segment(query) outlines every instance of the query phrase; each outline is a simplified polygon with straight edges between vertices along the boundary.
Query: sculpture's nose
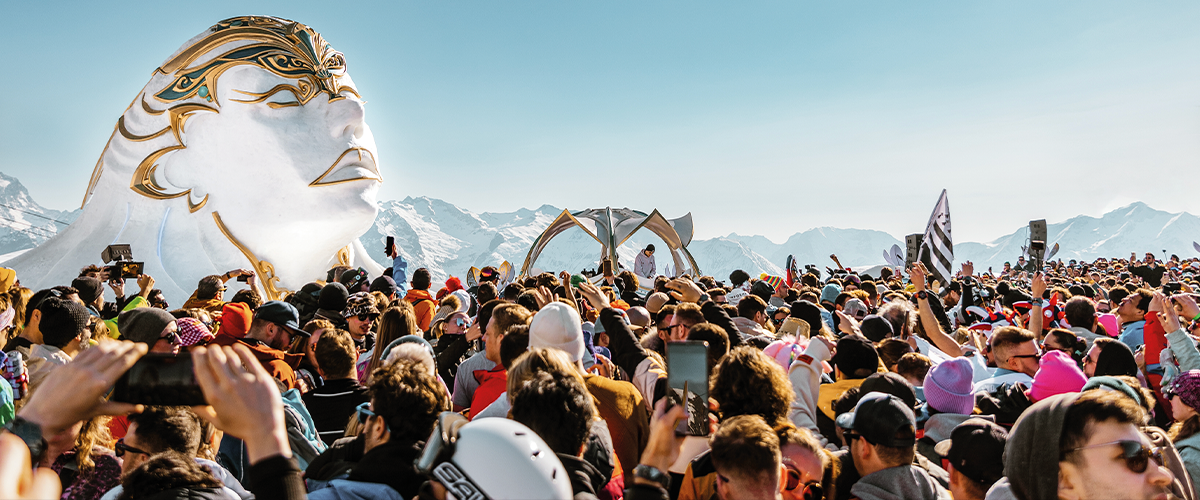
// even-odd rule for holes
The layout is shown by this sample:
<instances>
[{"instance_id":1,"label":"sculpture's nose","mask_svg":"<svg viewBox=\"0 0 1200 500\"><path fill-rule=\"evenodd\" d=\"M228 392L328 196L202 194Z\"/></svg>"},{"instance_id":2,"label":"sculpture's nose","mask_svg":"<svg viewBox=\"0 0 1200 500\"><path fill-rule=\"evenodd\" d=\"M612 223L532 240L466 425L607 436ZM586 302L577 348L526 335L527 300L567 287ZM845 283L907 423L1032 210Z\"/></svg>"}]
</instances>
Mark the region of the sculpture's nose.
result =
<instances>
[{"instance_id":1,"label":"sculpture's nose","mask_svg":"<svg viewBox=\"0 0 1200 500\"><path fill-rule=\"evenodd\" d=\"M332 118L333 130L331 131L334 137L350 140L361 138L365 130L365 103L355 95L342 94L343 97L331 102L329 108Z\"/></svg>"}]
</instances>

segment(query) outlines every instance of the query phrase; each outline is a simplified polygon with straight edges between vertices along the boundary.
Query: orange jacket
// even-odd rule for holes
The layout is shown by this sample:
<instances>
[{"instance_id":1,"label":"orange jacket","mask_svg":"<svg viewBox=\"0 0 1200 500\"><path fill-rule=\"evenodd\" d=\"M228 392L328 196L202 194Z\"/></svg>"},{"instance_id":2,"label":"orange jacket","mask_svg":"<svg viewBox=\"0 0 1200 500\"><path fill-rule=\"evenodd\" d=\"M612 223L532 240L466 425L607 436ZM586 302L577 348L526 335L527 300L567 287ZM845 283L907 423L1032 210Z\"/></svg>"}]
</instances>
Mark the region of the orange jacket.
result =
<instances>
[{"instance_id":1,"label":"orange jacket","mask_svg":"<svg viewBox=\"0 0 1200 500\"><path fill-rule=\"evenodd\" d=\"M297 388L296 376L294 370L303 358L304 354L292 354L272 348L253 340L239 339L223 334L217 336L210 344L229 346L239 343L243 344L251 350L264 369L275 378L283 382L287 389Z\"/></svg>"},{"instance_id":2,"label":"orange jacket","mask_svg":"<svg viewBox=\"0 0 1200 500\"><path fill-rule=\"evenodd\" d=\"M427 290L422 290L410 289L405 296L405 300L412 304L414 309L418 325L422 331L428 331L432 318L436 311L437 307L437 303L432 296Z\"/></svg>"}]
</instances>

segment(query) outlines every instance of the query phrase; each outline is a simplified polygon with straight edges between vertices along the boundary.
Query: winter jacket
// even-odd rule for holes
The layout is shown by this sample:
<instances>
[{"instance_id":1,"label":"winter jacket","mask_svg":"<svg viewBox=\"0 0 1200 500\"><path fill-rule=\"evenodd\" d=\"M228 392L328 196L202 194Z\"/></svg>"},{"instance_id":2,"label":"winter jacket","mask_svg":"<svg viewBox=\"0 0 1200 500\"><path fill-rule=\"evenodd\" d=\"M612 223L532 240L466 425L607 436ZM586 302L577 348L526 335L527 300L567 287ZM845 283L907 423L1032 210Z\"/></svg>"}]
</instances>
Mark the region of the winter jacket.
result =
<instances>
[{"instance_id":1,"label":"winter jacket","mask_svg":"<svg viewBox=\"0 0 1200 500\"><path fill-rule=\"evenodd\" d=\"M1144 334L1145 320L1138 320L1122 326L1122 332L1118 339L1132 350L1135 350L1144 343Z\"/></svg>"},{"instance_id":2,"label":"winter jacket","mask_svg":"<svg viewBox=\"0 0 1200 500\"><path fill-rule=\"evenodd\" d=\"M584 377L586 388L595 399L598 412L607 425L614 449L622 468L622 476L632 478L632 469L637 463L648 441L650 414L639 391L629 382L617 381L587 373Z\"/></svg>"},{"instance_id":3,"label":"winter jacket","mask_svg":"<svg viewBox=\"0 0 1200 500\"><path fill-rule=\"evenodd\" d=\"M313 488L309 498L325 499L392 498L413 499L417 498L420 485L425 479L416 471L414 463L421 453L423 446L419 443L408 443L388 442L371 449L349 471L348 475L344 478L335 479L324 484L317 482L310 483ZM335 490L329 492L317 494L329 489Z\"/></svg>"},{"instance_id":4,"label":"winter jacket","mask_svg":"<svg viewBox=\"0 0 1200 500\"><path fill-rule=\"evenodd\" d=\"M904 465L880 470L863 477L852 487L850 492L852 497L862 500L951 500L950 493L919 467L911 465Z\"/></svg>"},{"instance_id":5,"label":"winter jacket","mask_svg":"<svg viewBox=\"0 0 1200 500\"><path fill-rule=\"evenodd\" d=\"M283 383L287 389L293 389L297 387L295 370L304 356L303 354L292 354L279 350L271 348L262 342L247 338L239 339L226 335L217 335L211 344L223 346L230 346L240 343L249 348L261 365L270 375Z\"/></svg>"},{"instance_id":6,"label":"winter jacket","mask_svg":"<svg viewBox=\"0 0 1200 500\"><path fill-rule=\"evenodd\" d=\"M598 322L604 327L609 339L609 349L612 354L611 360L626 373L630 375L630 380L642 395L648 409L652 409L654 404L667 393L667 373L657 360L649 355L647 349L640 343L630 327L621 317L619 311L613 308L607 308L599 312Z\"/></svg>"},{"instance_id":7,"label":"winter jacket","mask_svg":"<svg viewBox=\"0 0 1200 500\"><path fill-rule=\"evenodd\" d=\"M305 468L310 461L314 459L328 447L321 439L312 418L302 400L298 389L291 389L284 392L281 396L284 409L285 423L291 449L300 466Z\"/></svg>"},{"instance_id":8,"label":"winter jacket","mask_svg":"<svg viewBox=\"0 0 1200 500\"><path fill-rule=\"evenodd\" d=\"M557 456L569 475L573 494L575 500L590 500L597 499L597 492L609 479L587 462L577 457L559 453Z\"/></svg>"},{"instance_id":9,"label":"winter jacket","mask_svg":"<svg viewBox=\"0 0 1200 500\"><path fill-rule=\"evenodd\" d=\"M829 350L822 342L810 342L803 355L794 360L788 370L788 374L795 396L790 408L789 417L798 428L807 429L824 442L821 444L827 444L817 424L818 401L820 394L822 367L822 362L829 360L831 356Z\"/></svg>"},{"instance_id":10,"label":"winter jacket","mask_svg":"<svg viewBox=\"0 0 1200 500\"><path fill-rule=\"evenodd\" d=\"M346 425L351 417L355 414L355 410L358 405L369 400L367 389L352 378L325 381L322 386L303 395L303 399L322 440L328 445L343 437Z\"/></svg>"},{"instance_id":11,"label":"winter jacket","mask_svg":"<svg viewBox=\"0 0 1200 500\"><path fill-rule=\"evenodd\" d=\"M426 290L419 290L413 289L408 291L404 298L407 301L412 304L418 325L422 331L428 331L432 319L437 307L437 303L431 294Z\"/></svg>"}]
</instances>

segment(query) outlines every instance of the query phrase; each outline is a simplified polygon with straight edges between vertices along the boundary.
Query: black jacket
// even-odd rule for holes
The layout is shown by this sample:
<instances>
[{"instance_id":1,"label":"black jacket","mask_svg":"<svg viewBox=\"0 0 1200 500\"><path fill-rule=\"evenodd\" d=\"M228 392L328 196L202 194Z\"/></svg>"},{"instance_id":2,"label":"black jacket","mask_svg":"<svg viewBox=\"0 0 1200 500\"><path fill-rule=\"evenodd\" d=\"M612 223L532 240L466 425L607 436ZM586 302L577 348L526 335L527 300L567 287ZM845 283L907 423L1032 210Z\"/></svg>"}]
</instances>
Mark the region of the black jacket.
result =
<instances>
[{"instance_id":1,"label":"black jacket","mask_svg":"<svg viewBox=\"0 0 1200 500\"><path fill-rule=\"evenodd\" d=\"M558 457L569 475L575 500L590 500L597 499L596 491L608 482L608 478L603 476L597 469L587 462L577 457L558 453Z\"/></svg>"}]
</instances>

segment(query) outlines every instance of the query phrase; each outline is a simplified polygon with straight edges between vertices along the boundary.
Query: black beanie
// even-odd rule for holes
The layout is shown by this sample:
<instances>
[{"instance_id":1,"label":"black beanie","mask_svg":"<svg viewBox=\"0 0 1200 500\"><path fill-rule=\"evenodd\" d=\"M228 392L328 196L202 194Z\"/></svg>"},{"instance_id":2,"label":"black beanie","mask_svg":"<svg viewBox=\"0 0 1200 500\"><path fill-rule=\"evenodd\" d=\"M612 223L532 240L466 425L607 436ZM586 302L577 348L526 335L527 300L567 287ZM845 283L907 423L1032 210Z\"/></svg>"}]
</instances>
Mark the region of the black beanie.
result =
<instances>
[{"instance_id":1,"label":"black beanie","mask_svg":"<svg viewBox=\"0 0 1200 500\"><path fill-rule=\"evenodd\" d=\"M820 311L823 309L807 300L799 300L792 303L789 315L805 321L810 325L810 331L816 332L821 330L825 325Z\"/></svg>"},{"instance_id":2,"label":"black beanie","mask_svg":"<svg viewBox=\"0 0 1200 500\"><path fill-rule=\"evenodd\" d=\"M41 315L39 326L45 344L60 348L66 345L80 334L87 326L90 315L84 306L76 301L57 297L48 297L38 305L37 309Z\"/></svg>"},{"instance_id":3,"label":"black beanie","mask_svg":"<svg viewBox=\"0 0 1200 500\"><path fill-rule=\"evenodd\" d=\"M878 353L873 343L866 338L859 335L847 335L838 341L836 347L836 353L831 360L836 367L842 372L843 376L850 379L857 378L865 378L876 371L879 365ZM867 371L866 376L857 376L859 371Z\"/></svg>"},{"instance_id":4,"label":"black beanie","mask_svg":"<svg viewBox=\"0 0 1200 500\"><path fill-rule=\"evenodd\" d=\"M71 286L77 290L79 298L86 304L93 304L97 299L103 295L103 285L99 279L87 276L83 276L73 280Z\"/></svg>"},{"instance_id":5,"label":"black beanie","mask_svg":"<svg viewBox=\"0 0 1200 500\"><path fill-rule=\"evenodd\" d=\"M340 311L344 309L349 295L347 288L340 283L328 283L322 289L319 297L318 306L321 309L336 311Z\"/></svg>"},{"instance_id":6,"label":"black beanie","mask_svg":"<svg viewBox=\"0 0 1200 500\"><path fill-rule=\"evenodd\" d=\"M145 343L152 347L162 335L163 330L176 319L172 314L162 309L150 307L139 307L121 313L118 317L118 330L122 338L129 341Z\"/></svg>"}]
</instances>

